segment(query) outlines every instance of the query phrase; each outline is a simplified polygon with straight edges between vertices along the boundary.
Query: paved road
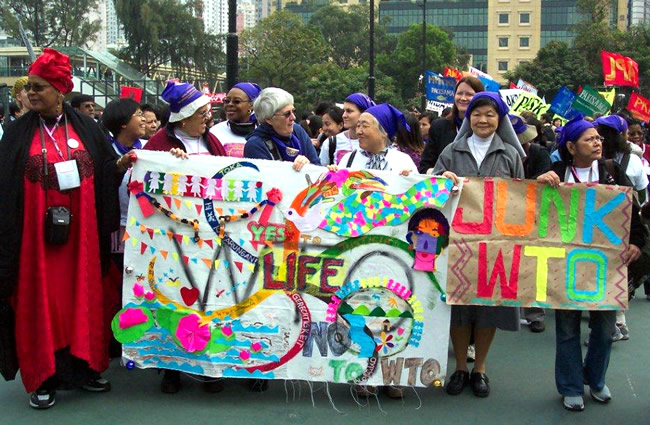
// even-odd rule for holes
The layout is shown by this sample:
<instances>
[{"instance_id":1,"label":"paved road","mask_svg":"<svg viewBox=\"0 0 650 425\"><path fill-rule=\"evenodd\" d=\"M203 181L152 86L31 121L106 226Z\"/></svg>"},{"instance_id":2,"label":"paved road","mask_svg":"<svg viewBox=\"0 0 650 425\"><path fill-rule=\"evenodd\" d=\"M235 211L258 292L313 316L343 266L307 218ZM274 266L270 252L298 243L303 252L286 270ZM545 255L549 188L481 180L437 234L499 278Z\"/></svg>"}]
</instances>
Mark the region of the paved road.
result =
<instances>
[{"instance_id":1,"label":"paved road","mask_svg":"<svg viewBox=\"0 0 650 425\"><path fill-rule=\"evenodd\" d=\"M607 381L613 395L612 403L603 406L587 398L585 412L574 413L564 410L554 384L554 322L552 313L547 319L547 332L535 335L525 329L518 333L498 332L489 358L488 371L493 393L486 399L476 399L469 390L457 397L448 396L440 389L418 390L419 397L411 390L404 401L397 401L381 396L360 407L350 397L348 386L330 384L329 393L336 409L332 407L323 384L314 384L313 399L307 383L293 383L273 382L269 391L263 394L248 392L241 381L228 381L226 391L216 395L204 393L200 384L184 377L182 391L175 395L161 394L159 388L160 376L150 370L127 371L115 361L105 375L113 383L113 391L106 394L92 394L79 391L59 392L57 406L45 411L36 411L28 407L28 399L20 382L0 382L0 425L37 425L170 424L233 424L311 424L320 425L439 424L492 425L513 424L650 425L650 303L643 298L632 301L628 317L632 339L614 345ZM583 336L587 331L587 323L583 320Z\"/></svg>"}]
</instances>

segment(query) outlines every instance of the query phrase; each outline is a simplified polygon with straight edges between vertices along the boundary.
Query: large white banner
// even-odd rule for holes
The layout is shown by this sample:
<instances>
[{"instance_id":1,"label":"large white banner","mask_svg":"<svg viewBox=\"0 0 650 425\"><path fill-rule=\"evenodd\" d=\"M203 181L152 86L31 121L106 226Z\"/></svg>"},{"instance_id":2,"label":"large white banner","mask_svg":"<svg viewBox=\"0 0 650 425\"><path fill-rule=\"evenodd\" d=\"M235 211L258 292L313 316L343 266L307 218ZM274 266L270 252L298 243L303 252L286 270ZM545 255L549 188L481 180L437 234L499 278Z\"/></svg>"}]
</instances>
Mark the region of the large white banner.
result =
<instances>
[{"instance_id":1,"label":"large white banner","mask_svg":"<svg viewBox=\"0 0 650 425\"><path fill-rule=\"evenodd\" d=\"M375 385L442 386L446 372L450 307L444 301L450 216L458 197L450 197L451 182L440 177L416 175L405 177L386 172L341 170L335 173L310 165L300 172L292 170L291 163L202 156L182 161L164 152L140 152L133 170L126 241L123 308L111 323L116 337L123 344L123 357L141 368L167 368L205 376L363 383Z\"/></svg>"}]
</instances>

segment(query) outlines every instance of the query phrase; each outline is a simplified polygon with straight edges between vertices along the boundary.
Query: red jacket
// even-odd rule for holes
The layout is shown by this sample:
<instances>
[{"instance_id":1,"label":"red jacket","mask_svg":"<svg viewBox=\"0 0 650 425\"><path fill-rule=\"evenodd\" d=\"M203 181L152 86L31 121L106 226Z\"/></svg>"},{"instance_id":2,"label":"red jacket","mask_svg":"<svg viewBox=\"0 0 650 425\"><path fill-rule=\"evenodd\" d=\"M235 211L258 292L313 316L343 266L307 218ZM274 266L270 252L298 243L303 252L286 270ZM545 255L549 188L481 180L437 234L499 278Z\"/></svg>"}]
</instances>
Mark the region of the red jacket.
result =
<instances>
[{"instance_id":1,"label":"red jacket","mask_svg":"<svg viewBox=\"0 0 650 425\"><path fill-rule=\"evenodd\" d=\"M163 151L168 151L174 148L179 148L186 152L184 144L176 137L173 131L173 127L169 123L167 126L161 129L152 136L143 148L144 150ZM227 156L224 148L215 136L208 131L202 136L210 153L215 156Z\"/></svg>"}]
</instances>

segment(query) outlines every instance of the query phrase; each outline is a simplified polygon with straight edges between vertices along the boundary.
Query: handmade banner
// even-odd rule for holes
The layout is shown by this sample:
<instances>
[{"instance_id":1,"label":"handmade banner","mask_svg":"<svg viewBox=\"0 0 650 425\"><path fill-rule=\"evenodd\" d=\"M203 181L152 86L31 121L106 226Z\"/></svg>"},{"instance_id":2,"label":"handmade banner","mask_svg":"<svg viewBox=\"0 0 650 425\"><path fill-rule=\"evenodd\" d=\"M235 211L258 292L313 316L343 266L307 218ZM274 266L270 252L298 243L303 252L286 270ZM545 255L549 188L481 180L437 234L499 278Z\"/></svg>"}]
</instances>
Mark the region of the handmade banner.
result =
<instances>
[{"instance_id":1,"label":"handmade banner","mask_svg":"<svg viewBox=\"0 0 650 425\"><path fill-rule=\"evenodd\" d=\"M446 66L443 75L445 77L453 77L457 81L461 79L463 75L462 74L458 69L453 68Z\"/></svg>"},{"instance_id":2,"label":"handmade banner","mask_svg":"<svg viewBox=\"0 0 650 425\"><path fill-rule=\"evenodd\" d=\"M600 91L599 89L598 93L611 105L613 105L615 100L616 93L616 89L614 88L609 89L611 90L605 91Z\"/></svg>"},{"instance_id":3,"label":"handmade banner","mask_svg":"<svg viewBox=\"0 0 650 425\"><path fill-rule=\"evenodd\" d=\"M494 80L490 78L484 77L479 75L477 78L482 82L486 91L498 93L500 90L500 84Z\"/></svg>"},{"instance_id":4,"label":"handmade banner","mask_svg":"<svg viewBox=\"0 0 650 425\"><path fill-rule=\"evenodd\" d=\"M185 160L173 158L169 153L140 151L129 187L131 194L126 240L123 308L112 321L114 335L123 345L123 358L141 368L162 368L215 377L282 379L399 386L442 386L445 380L450 307L445 302L449 222L457 196L450 197L451 181L440 177L417 175L406 177L387 172L341 170L335 173L309 164L302 172L293 171L290 163L222 157L195 157ZM165 176L175 176L166 188Z\"/></svg>"},{"instance_id":5,"label":"handmade banner","mask_svg":"<svg viewBox=\"0 0 650 425\"><path fill-rule=\"evenodd\" d=\"M620 55L620 54L601 51L601 56L604 79L604 84L606 85L639 87L639 75L638 64L631 58Z\"/></svg>"},{"instance_id":6,"label":"handmade banner","mask_svg":"<svg viewBox=\"0 0 650 425\"><path fill-rule=\"evenodd\" d=\"M497 305L517 307L537 307L562 309L603 310L626 309L628 304L627 273L622 256L628 244L632 203L630 188L600 185L563 184L557 189L532 181L470 178L465 180L460 201L453 220L450 240L447 303L454 304Z\"/></svg>"},{"instance_id":7,"label":"handmade banner","mask_svg":"<svg viewBox=\"0 0 650 425\"><path fill-rule=\"evenodd\" d=\"M519 88L527 92L537 95L538 91L536 87L533 85L521 79L519 79L517 84L517 88Z\"/></svg>"},{"instance_id":8,"label":"handmade banner","mask_svg":"<svg viewBox=\"0 0 650 425\"><path fill-rule=\"evenodd\" d=\"M578 112L574 110L572 106L577 96L576 94L565 86L562 86L558 91L551 103L549 110L567 119L571 119Z\"/></svg>"},{"instance_id":9,"label":"handmade banner","mask_svg":"<svg viewBox=\"0 0 650 425\"><path fill-rule=\"evenodd\" d=\"M426 92L426 96L428 100L444 103L454 103L454 90L456 82L456 79L452 77L442 77L438 74L434 73L430 71L426 71L426 80L425 84Z\"/></svg>"},{"instance_id":10,"label":"handmade banner","mask_svg":"<svg viewBox=\"0 0 650 425\"><path fill-rule=\"evenodd\" d=\"M572 109L582 113L587 116L592 116L598 113L603 114L607 114L612 106L598 93L599 92L588 85L585 85L575 99L572 105Z\"/></svg>"},{"instance_id":11,"label":"handmade banner","mask_svg":"<svg viewBox=\"0 0 650 425\"><path fill-rule=\"evenodd\" d=\"M444 109L453 107L453 103L445 103L433 101L427 101L426 110L429 111L438 112L440 115Z\"/></svg>"},{"instance_id":12,"label":"handmade banner","mask_svg":"<svg viewBox=\"0 0 650 425\"><path fill-rule=\"evenodd\" d=\"M647 99L641 96L636 92L632 92L628 103L627 108L635 118L647 123L650 122L650 99Z\"/></svg>"},{"instance_id":13,"label":"handmade banner","mask_svg":"<svg viewBox=\"0 0 650 425\"><path fill-rule=\"evenodd\" d=\"M511 109L511 113L520 114L525 111L529 111L535 114L539 118L543 113L547 112L550 106L541 99L534 94L523 91L518 97L517 100Z\"/></svg>"},{"instance_id":14,"label":"handmade banner","mask_svg":"<svg viewBox=\"0 0 650 425\"><path fill-rule=\"evenodd\" d=\"M523 90L515 88L516 89L503 89L499 90L500 95L501 97L508 106L510 108L512 108L520 94L524 91Z\"/></svg>"}]
</instances>

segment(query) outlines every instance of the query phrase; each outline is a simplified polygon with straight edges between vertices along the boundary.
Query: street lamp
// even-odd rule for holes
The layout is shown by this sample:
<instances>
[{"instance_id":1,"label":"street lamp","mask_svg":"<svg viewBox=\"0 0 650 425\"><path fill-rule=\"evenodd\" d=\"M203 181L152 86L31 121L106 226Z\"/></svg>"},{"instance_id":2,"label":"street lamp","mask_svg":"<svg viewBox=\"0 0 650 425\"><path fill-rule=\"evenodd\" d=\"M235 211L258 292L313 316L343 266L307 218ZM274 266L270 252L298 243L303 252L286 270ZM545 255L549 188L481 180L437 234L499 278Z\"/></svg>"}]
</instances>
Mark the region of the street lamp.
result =
<instances>
[{"instance_id":1,"label":"street lamp","mask_svg":"<svg viewBox=\"0 0 650 425\"><path fill-rule=\"evenodd\" d=\"M368 89L368 96L374 99L375 93L374 61L374 0L370 0L370 11L369 34L369 66Z\"/></svg>"},{"instance_id":2,"label":"street lamp","mask_svg":"<svg viewBox=\"0 0 650 425\"><path fill-rule=\"evenodd\" d=\"M423 0L422 10L423 10L422 36L422 77L423 75L422 83L422 88L421 109L423 113L426 109L426 100L427 102L426 93L426 25L426 8L427 0Z\"/></svg>"},{"instance_id":3,"label":"street lamp","mask_svg":"<svg viewBox=\"0 0 650 425\"><path fill-rule=\"evenodd\" d=\"M226 83L226 91L230 90L237 82L238 60L238 37L236 31L236 9L237 7L236 0L228 0L228 25L227 46Z\"/></svg>"}]
</instances>

